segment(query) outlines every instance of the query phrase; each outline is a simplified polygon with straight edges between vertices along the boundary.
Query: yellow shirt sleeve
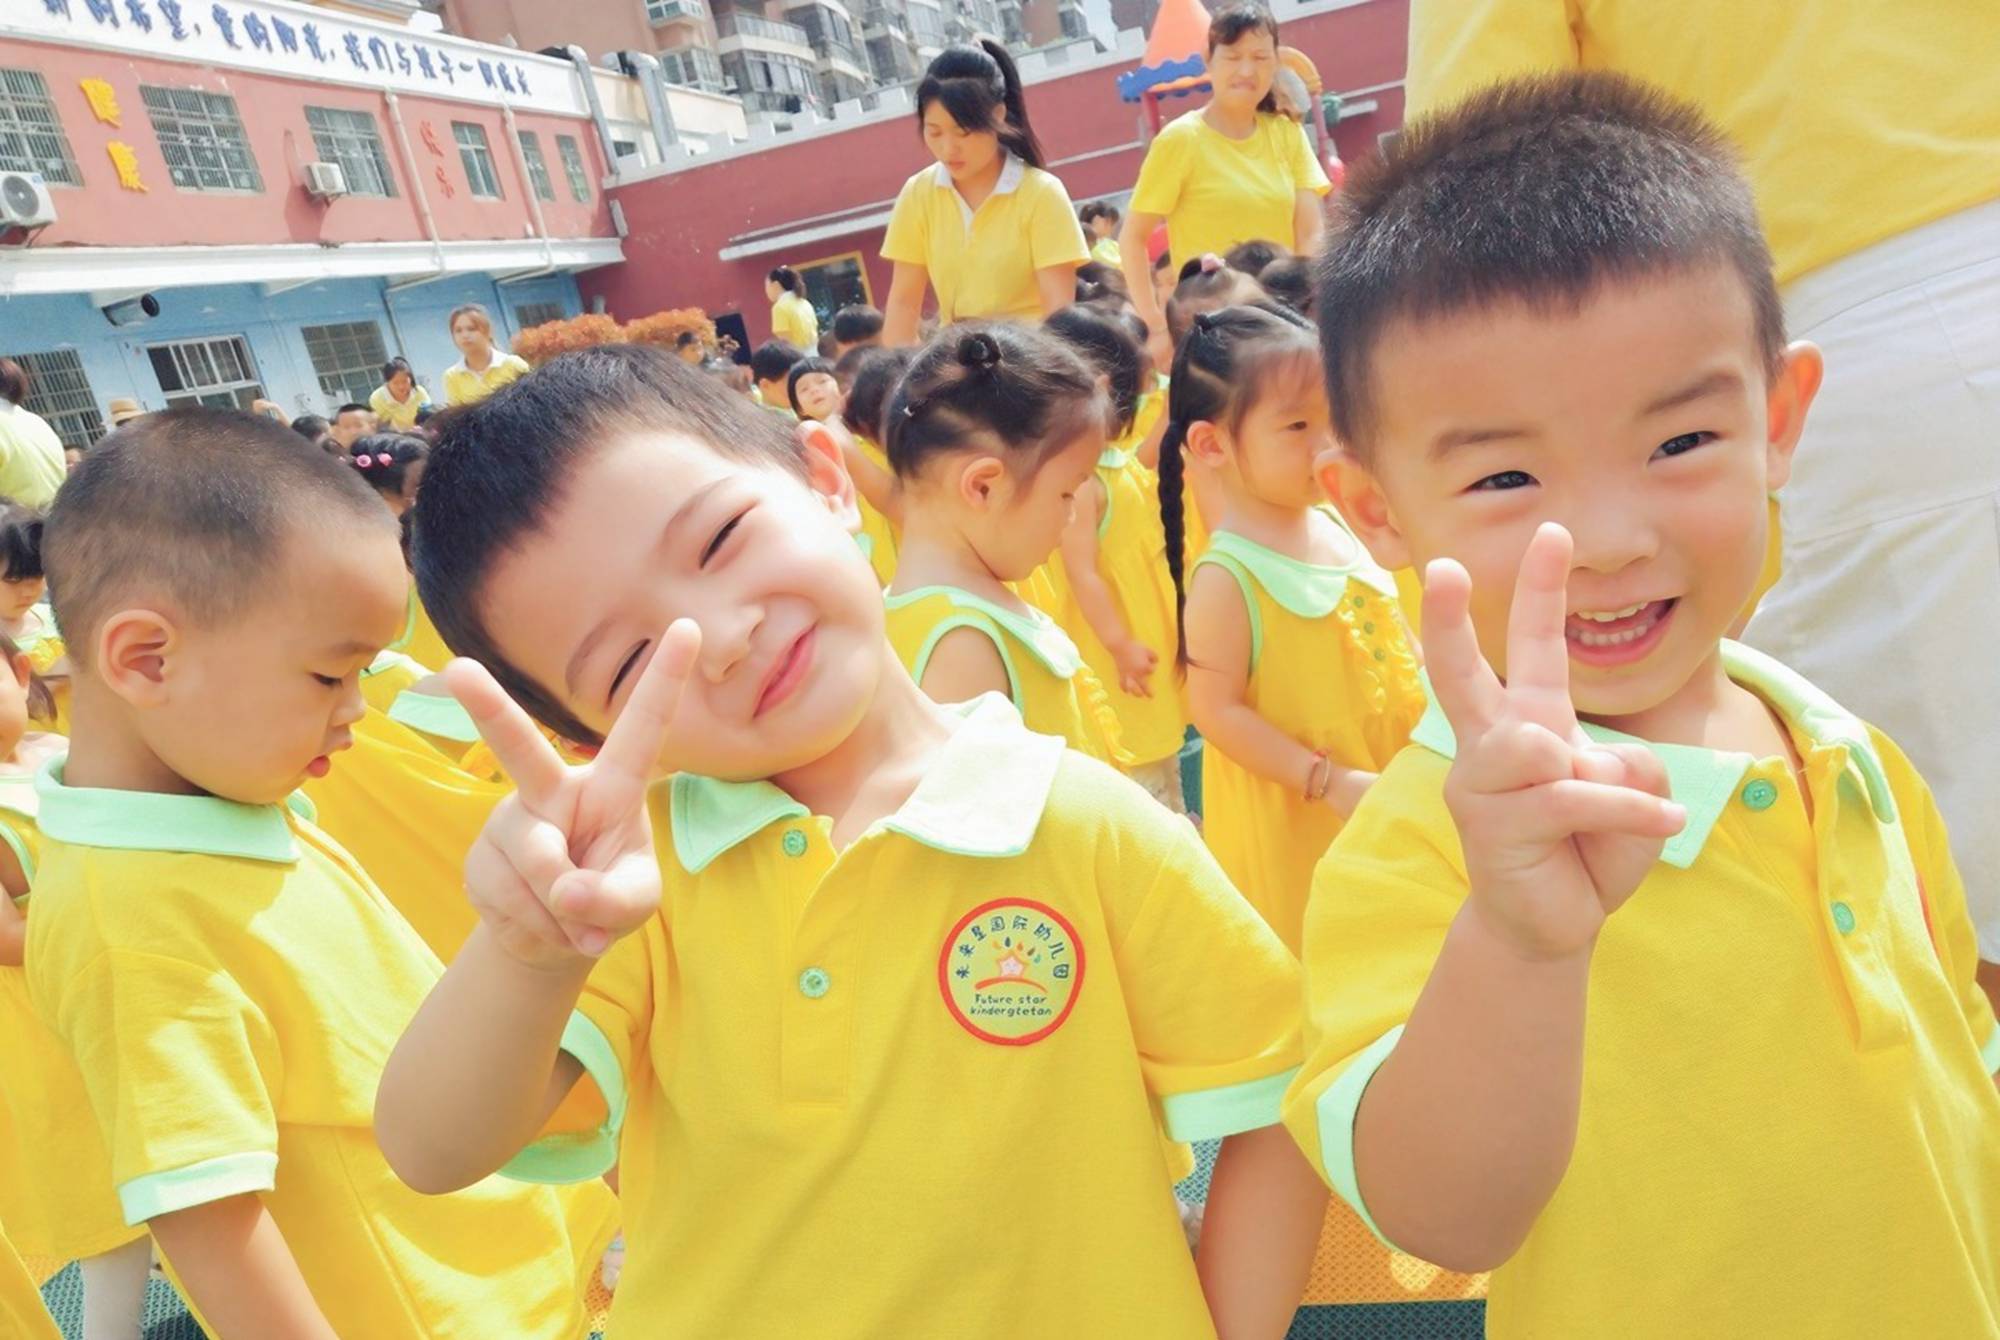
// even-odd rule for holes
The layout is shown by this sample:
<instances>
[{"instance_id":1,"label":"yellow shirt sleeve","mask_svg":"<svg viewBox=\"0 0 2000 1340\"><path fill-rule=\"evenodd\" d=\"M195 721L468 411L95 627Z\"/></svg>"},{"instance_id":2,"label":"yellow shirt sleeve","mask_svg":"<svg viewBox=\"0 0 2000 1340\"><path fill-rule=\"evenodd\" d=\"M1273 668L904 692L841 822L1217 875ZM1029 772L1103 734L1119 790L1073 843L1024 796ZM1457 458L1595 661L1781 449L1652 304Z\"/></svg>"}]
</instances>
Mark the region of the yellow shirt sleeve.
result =
<instances>
[{"instance_id":1,"label":"yellow shirt sleeve","mask_svg":"<svg viewBox=\"0 0 2000 1340\"><path fill-rule=\"evenodd\" d=\"M268 1191L275 1185L279 1141L274 1096L284 1083L281 1051L272 1024L232 979L213 966L124 948L108 948L61 988L53 1009L43 1011L72 1050L112 1160L112 1176L128 1224L242 1194Z\"/></svg>"},{"instance_id":2,"label":"yellow shirt sleeve","mask_svg":"<svg viewBox=\"0 0 2000 1340\"><path fill-rule=\"evenodd\" d=\"M1909 760L1889 737L1870 727L1871 737L1888 777L1923 898L1926 919L1938 954L1989 1073L2000 1073L2000 1023L1996 1023L1992 1003L1975 979L1980 957L1975 932L1966 907L1963 881L1952 856L1944 824L1931 792Z\"/></svg>"},{"instance_id":3,"label":"yellow shirt sleeve","mask_svg":"<svg viewBox=\"0 0 2000 1340\"><path fill-rule=\"evenodd\" d=\"M1129 205L1131 212L1167 217L1174 212L1181 198L1190 162L1190 137L1163 132L1149 148L1140 170Z\"/></svg>"},{"instance_id":4,"label":"yellow shirt sleeve","mask_svg":"<svg viewBox=\"0 0 2000 1340\"><path fill-rule=\"evenodd\" d=\"M1242 899L1190 827L1161 808L1136 800L1118 817L1120 868L1102 881L1110 934L1143 1075L1161 1107L1166 1135L1177 1142L1210 1139L1278 1123L1280 1099L1300 1059L1298 965L1257 913Z\"/></svg>"},{"instance_id":5,"label":"yellow shirt sleeve","mask_svg":"<svg viewBox=\"0 0 2000 1340\"><path fill-rule=\"evenodd\" d=\"M1089 249L1071 201L1062 183L1051 174L1037 172L1032 179L1036 184L1029 220L1028 239L1031 267L1036 270L1063 265L1080 265L1089 259Z\"/></svg>"},{"instance_id":6,"label":"yellow shirt sleeve","mask_svg":"<svg viewBox=\"0 0 2000 1340\"><path fill-rule=\"evenodd\" d=\"M928 233L929 225L924 195L932 186L927 169L905 183L894 205L880 253L884 260L928 265L930 253Z\"/></svg>"},{"instance_id":7,"label":"yellow shirt sleeve","mask_svg":"<svg viewBox=\"0 0 2000 1340\"><path fill-rule=\"evenodd\" d=\"M1281 117L1275 132L1283 136L1288 168L1297 189L1310 190L1322 196L1331 192L1331 184L1313 148L1305 126L1291 122L1288 117Z\"/></svg>"},{"instance_id":8,"label":"yellow shirt sleeve","mask_svg":"<svg viewBox=\"0 0 2000 1340\"><path fill-rule=\"evenodd\" d=\"M1410 15L1406 119L1432 111L1488 84L1528 72L1579 68L1581 60L1577 34L1583 23L1576 0L1413 0Z\"/></svg>"}]
</instances>

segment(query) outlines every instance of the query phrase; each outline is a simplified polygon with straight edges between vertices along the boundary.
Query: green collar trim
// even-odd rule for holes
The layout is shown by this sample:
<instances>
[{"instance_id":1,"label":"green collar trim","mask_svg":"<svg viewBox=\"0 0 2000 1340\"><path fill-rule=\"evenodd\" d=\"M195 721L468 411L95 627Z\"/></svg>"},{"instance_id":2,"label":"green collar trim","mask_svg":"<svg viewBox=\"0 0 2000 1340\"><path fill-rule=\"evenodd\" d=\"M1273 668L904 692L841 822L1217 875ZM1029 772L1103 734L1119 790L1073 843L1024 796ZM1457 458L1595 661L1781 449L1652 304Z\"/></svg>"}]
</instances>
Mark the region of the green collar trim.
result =
<instances>
[{"instance_id":1,"label":"green collar trim","mask_svg":"<svg viewBox=\"0 0 2000 1340\"><path fill-rule=\"evenodd\" d=\"M430 677L433 672L409 655L392 648L385 648L371 663L360 672L360 678L365 680L386 672L399 669L412 673L419 679Z\"/></svg>"},{"instance_id":2,"label":"green collar trim","mask_svg":"<svg viewBox=\"0 0 2000 1340\"><path fill-rule=\"evenodd\" d=\"M1031 845L1066 747L1061 739L1027 732L1010 702L996 693L942 708L960 722L904 805L872 828L896 832L939 851L961 856L995 859L1021 855ZM677 859L690 874L699 874L716 858L777 821L810 817L808 810L770 781L730 782L678 773L671 782L672 835Z\"/></svg>"},{"instance_id":3,"label":"green collar trim","mask_svg":"<svg viewBox=\"0 0 2000 1340\"><path fill-rule=\"evenodd\" d=\"M389 644L385 651L398 651L409 645L416 631L419 605L418 598L414 583L410 584L406 601L406 619L404 627L397 639Z\"/></svg>"},{"instance_id":4,"label":"green collar trim","mask_svg":"<svg viewBox=\"0 0 2000 1340\"><path fill-rule=\"evenodd\" d=\"M47 642L61 636L48 603L42 602L32 606L20 636L14 639L19 650L26 654Z\"/></svg>"},{"instance_id":5,"label":"green collar trim","mask_svg":"<svg viewBox=\"0 0 2000 1340\"><path fill-rule=\"evenodd\" d=\"M1844 749L1848 771L1881 823L1894 823L1896 810L1886 771L1864 724L1819 689L1780 662L1739 644L1725 640L1721 645L1725 671L1733 681L1760 694L1791 726L1819 747ZM1686 827L1665 844L1660 860L1683 870L1693 865L1754 761L1750 754L1647 741L1587 722L1582 727L1591 739L1605 743L1644 744L1661 760L1668 774L1671 797L1687 811ZM1422 679L1429 703L1410 740L1448 759L1455 757L1455 737L1442 710L1431 695L1427 673Z\"/></svg>"},{"instance_id":6,"label":"green collar trim","mask_svg":"<svg viewBox=\"0 0 2000 1340\"><path fill-rule=\"evenodd\" d=\"M887 606L893 610L934 596L944 596L954 607L983 613L1025 648L1058 679L1071 679L1083 666L1082 657L1073 641L1049 615L1031 606L1028 615L1018 613L957 587L936 584L887 597Z\"/></svg>"},{"instance_id":7,"label":"green collar trim","mask_svg":"<svg viewBox=\"0 0 2000 1340\"><path fill-rule=\"evenodd\" d=\"M1114 471L1125 467L1130 456L1126 449L1115 446L1107 446L1101 453L1097 463L1097 469Z\"/></svg>"},{"instance_id":8,"label":"green collar trim","mask_svg":"<svg viewBox=\"0 0 2000 1340\"><path fill-rule=\"evenodd\" d=\"M1314 619L1330 615L1338 606L1351 580L1359 580L1387 598L1396 597L1395 579L1372 560L1364 549L1355 563L1337 566L1309 564L1281 553L1233 532L1218 529L1210 534L1209 551L1238 562L1279 606L1300 617Z\"/></svg>"},{"instance_id":9,"label":"green collar trim","mask_svg":"<svg viewBox=\"0 0 2000 1340\"><path fill-rule=\"evenodd\" d=\"M472 743L480 738L477 726L461 704L453 697L405 689L394 698L387 714L391 719L420 732L459 743Z\"/></svg>"},{"instance_id":10,"label":"green collar trim","mask_svg":"<svg viewBox=\"0 0 2000 1340\"><path fill-rule=\"evenodd\" d=\"M51 759L36 779L41 831L52 839L77 845L123 850L189 853L244 858L282 864L295 863L300 857L282 805L244 805L213 796L190 796L65 786L62 779L66 758Z\"/></svg>"}]
</instances>

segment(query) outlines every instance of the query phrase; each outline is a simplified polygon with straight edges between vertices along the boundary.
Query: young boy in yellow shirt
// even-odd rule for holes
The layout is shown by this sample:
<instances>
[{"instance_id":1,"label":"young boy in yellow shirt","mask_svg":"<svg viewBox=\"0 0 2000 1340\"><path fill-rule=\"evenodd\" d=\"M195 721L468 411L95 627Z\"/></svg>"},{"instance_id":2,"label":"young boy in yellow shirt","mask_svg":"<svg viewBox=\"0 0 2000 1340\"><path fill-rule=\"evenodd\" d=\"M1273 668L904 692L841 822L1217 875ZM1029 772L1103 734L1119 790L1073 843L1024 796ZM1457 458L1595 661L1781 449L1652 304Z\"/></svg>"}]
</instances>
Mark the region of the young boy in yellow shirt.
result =
<instances>
[{"instance_id":1,"label":"young boy in yellow shirt","mask_svg":"<svg viewBox=\"0 0 2000 1340\"><path fill-rule=\"evenodd\" d=\"M1308 1061L1286 1098L1287 1123L1324 1176L1391 1244L1442 1265L1493 1272L1487 1325L1492 1337L1993 1336L2000 1310L2000 1033L1979 989L1964 898L1930 794L1893 744L1783 666L1723 640L1759 576L1769 493L1782 484L1822 371L1816 349L1786 342L1766 244L1727 144L1694 108L1614 75L1567 75L1498 86L1420 123L1348 184L1316 303L1341 455L1321 471L1385 565L1429 564L1425 628L1434 706L1320 864L1307 917Z\"/></svg>"},{"instance_id":2,"label":"young boy in yellow shirt","mask_svg":"<svg viewBox=\"0 0 2000 1340\"><path fill-rule=\"evenodd\" d=\"M577 1337L585 1330L581 1282L589 1252L573 1250L562 1203L547 1189L491 1181L447 1198L421 1198L401 1185L377 1148L370 1123L375 1086L395 1038L441 970L437 960L345 851L284 803L305 779L325 777L364 708L358 675L404 626L407 586L395 522L353 470L259 416L189 408L148 415L101 443L67 483L47 526L46 561L75 672L74 728L68 761L48 766L36 785L44 846L25 952L32 1004L74 1056L105 1144L126 1222L147 1225L209 1331L220 1337Z\"/></svg>"}]
</instances>

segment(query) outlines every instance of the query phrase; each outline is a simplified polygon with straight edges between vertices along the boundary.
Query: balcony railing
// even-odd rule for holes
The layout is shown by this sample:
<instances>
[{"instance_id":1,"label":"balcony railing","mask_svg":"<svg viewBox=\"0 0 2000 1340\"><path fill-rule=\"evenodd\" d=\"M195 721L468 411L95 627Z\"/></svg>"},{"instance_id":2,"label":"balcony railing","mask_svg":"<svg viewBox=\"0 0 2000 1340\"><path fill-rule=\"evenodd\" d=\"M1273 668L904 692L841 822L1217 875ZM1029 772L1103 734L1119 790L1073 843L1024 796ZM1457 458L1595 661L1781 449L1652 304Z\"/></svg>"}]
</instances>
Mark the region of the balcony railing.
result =
<instances>
[{"instance_id":1,"label":"balcony railing","mask_svg":"<svg viewBox=\"0 0 2000 1340\"><path fill-rule=\"evenodd\" d=\"M786 43L803 48L810 48L808 36L804 29L792 24L777 22L741 12L734 12L718 16L716 26L719 37L737 36Z\"/></svg>"},{"instance_id":2,"label":"balcony railing","mask_svg":"<svg viewBox=\"0 0 2000 1340\"><path fill-rule=\"evenodd\" d=\"M865 55L853 46L833 39L823 38L812 41L813 51L819 60L840 60L863 72L869 70L869 63Z\"/></svg>"},{"instance_id":3,"label":"balcony railing","mask_svg":"<svg viewBox=\"0 0 2000 1340\"><path fill-rule=\"evenodd\" d=\"M707 13L703 0L648 0L647 11L649 22L660 24L678 20L699 20Z\"/></svg>"}]
</instances>

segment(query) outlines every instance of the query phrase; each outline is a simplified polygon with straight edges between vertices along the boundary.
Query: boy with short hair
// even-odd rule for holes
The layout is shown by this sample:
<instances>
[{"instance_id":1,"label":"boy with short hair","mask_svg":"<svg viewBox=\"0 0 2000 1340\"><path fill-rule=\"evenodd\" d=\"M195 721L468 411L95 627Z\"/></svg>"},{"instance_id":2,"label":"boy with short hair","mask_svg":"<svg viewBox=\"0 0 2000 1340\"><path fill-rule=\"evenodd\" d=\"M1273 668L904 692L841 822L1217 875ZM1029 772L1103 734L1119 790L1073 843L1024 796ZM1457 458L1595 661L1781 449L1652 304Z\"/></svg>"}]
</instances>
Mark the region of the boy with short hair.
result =
<instances>
[{"instance_id":1,"label":"boy with short hair","mask_svg":"<svg viewBox=\"0 0 2000 1340\"><path fill-rule=\"evenodd\" d=\"M437 960L347 853L284 803L306 777L324 777L364 709L357 678L406 623L408 584L395 520L354 470L262 416L195 408L152 413L97 445L64 488L46 526L45 563L75 672L71 753L37 781L43 847L25 956L33 1005L74 1054L100 1127L127 1222L148 1226L210 1332L223 1337L579 1337L585 1328L581 1277L591 1253L574 1249L553 1192L493 1181L440 1200L408 1192L386 1164L371 1131L374 1088L396 1037L441 971Z\"/></svg>"},{"instance_id":2,"label":"boy with short hair","mask_svg":"<svg viewBox=\"0 0 2000 1340\"><path fill-rule=\"evenodd\" d=\"M856 348L880 346L884 324L884 314L877 308L864 304L851 304L838 310L832 318L831 333L835 342L835 352L833 356L836 361Z\"/></svg>"},{"instance_id":3,"label":"boy with short hair","mask_svg":"<svg viewBox=\"0 0 2000 1340\"><path fill-rule=\"evenodd\" d=\"M1308 1062L1286 1097L1287 1123L1323 1177L1400 1249L1461 1270L1493 1269L1488 1334L1510 1336L1992 1335L2000 1312L2000 1030L1974 979L1976 952L1959 882L1931 796L1895 746L1782 665L1723 640L1761 568L1768 492L1782 484L1822 370L1816 349L1788 345L1753 201L1721 136L1691 107L1614 75L1566 75L1497 86L1425 122L1350 180L1320 277L1317 310L1341 456L1321 459L1322 477L1385 565L1431 564L1424 619L1435 705L1320 864L1307 917Z\"/></svg>"},{"instance_id":4,"label":"boy with short hair","mask_svg":"<svg viewBox=\"0 0 2000 1340\"><path fill-rule=\"evenodd\" d=\"M798 347L775 338L759 346L752 354L750 367L760 401L766 409L792 419L796 418L790 407L788 381L791 369L806 356Z\"/></svg>"},{"instance_id":5,"label":"boy with short hair","mask_svg":"<svg viewBox=\"0 0 2000 1340\"><path fill-rule=\"evenodd\" d=\"M368 405L354 402L339 406L330 430L330 435L338 444L343 451L351 451L355 442L377 429L377 416Z\"/></svg>"}]
</instances>

